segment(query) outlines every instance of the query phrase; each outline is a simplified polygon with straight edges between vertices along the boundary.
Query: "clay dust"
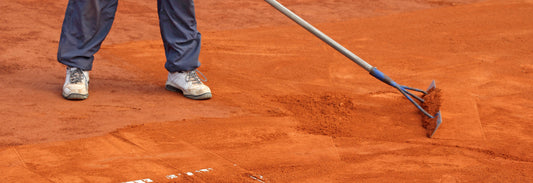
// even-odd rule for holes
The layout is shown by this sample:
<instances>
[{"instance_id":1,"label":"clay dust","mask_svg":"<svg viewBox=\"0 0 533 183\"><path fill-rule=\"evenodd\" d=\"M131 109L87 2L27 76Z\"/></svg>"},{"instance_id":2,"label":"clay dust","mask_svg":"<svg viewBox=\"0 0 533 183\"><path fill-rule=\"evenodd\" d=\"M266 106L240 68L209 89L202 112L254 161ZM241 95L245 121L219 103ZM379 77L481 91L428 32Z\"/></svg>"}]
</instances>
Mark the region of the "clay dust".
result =
<instances>
[{"instance_id":1,"label":"clay dust","mask_svg":"<svg viewBox=\"0 0 533 183\"><path fill-rule=\"evenodd\" d=\"M345 130L346 127L353 119L355 109L355 105L350 97L340 94L329 93L321 96L284 96L276 100L286 105L289 110L298 118L299 122L297 129L311 134L333 136L333 137L340 136L345 136L349 134Z\"/></svg>"}]
</instances>

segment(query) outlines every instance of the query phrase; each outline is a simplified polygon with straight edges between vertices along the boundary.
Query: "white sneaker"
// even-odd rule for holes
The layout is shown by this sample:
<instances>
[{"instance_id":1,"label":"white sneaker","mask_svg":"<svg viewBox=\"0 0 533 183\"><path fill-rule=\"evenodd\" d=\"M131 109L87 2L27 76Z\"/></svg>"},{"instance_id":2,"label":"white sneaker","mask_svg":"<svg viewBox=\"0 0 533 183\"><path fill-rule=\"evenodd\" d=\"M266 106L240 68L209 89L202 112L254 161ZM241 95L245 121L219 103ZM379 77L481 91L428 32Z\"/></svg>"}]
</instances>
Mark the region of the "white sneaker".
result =
<instances>
[{"instance_id":1,"label":"white sneaker","mask_svg":"<svg viewBox=\"0 0 533 183\"><path fill-rule=\"evenodd\" d=\"M72 67L67 67L66 75L66 79L64 84L63 86L63 90L62 94L65 99L74 100L82 100L88 98L88 93L89 75L88 71L84 71L78 68Z\"/></svg>"},{"instance_id":2,"label":"white sneaker","mask_svg":"<svg viewBox=\"0 0 533 183\"><path fill-rule=\"evenodd\" d=\"M191 71L175 72L168 74L168 78L166 82L166 89L170 91L178 92L182 93L185 97L198 100L206 99L210 99L212 96L210 88L202 83L202 81L208 81L206 80L201 80L197 74L198 71L205 78L202 73L195 69Z\"/></svg>"}]
</instances>

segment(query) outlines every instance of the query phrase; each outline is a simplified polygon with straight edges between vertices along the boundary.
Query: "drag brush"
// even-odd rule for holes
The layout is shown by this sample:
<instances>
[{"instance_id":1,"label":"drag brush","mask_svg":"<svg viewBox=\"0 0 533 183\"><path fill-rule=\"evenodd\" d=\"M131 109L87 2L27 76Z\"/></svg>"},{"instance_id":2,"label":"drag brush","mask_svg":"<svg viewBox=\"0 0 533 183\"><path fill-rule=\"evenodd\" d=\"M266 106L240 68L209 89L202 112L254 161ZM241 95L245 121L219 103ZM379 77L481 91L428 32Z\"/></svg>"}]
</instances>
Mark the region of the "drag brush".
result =
<instances>
[{"instance_id":1,"label":"drag brush","mask_svg":"<svg viewBox=\"0 0 533 183\"><path fill-rule=\"evenodd\" d=\"M427 136L431 138L442 122L441 114L439 109L440 107L440 89L437 89L434 80L426 91L401 85L398 84L375 67L371 65L323 33L275 0L264 0L269 4L304 28L332 47L363 68L368 71L371 75L385 83L397 89L412 103L416 106L423 115L423 125L427 132ZM419 92L423 94L422 98L410 92Z\"/></svg>"},{"instance_id":2,"label":"drag brush","mask_svg":"<svg viewBox=\"0 0 533 183\"><path fill-rule=\"evenodd\" d=\"M442 122L442 119L440 111L441 101L441 90L437 88L434 80L432 82L426 91L419 89L401 85L395 82L375 67L371 69L370 74L376 78L400 91L411 103L415 105L423 115L422 123L424 128L426 129L426 135L431 138L435 133L438 128ZM424 96L420 97L412 93L411 91L422 93Z\"/></svg>"}]
</instances>

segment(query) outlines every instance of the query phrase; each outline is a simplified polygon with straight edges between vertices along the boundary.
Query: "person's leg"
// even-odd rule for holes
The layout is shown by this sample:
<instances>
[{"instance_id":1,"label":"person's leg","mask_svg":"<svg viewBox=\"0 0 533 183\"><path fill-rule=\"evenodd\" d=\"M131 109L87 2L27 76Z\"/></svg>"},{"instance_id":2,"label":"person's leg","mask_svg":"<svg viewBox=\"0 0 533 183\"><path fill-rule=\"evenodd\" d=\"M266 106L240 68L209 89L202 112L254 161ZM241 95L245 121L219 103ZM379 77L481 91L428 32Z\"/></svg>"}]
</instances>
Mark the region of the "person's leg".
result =
<instances>
[{"instance_id":1,"label":"person's leg","mask_svg":"<svg viewBox=\"0 0 533 183\"><path fill-rule=\"evenodd\" d=\"M61 33L57 56L59 62L67 66L66 77L62 93L63 97L67 99L86 99L88 96L89 72L92 68L92 64L94 59L94 55L100 48L101 44L109 32L114 19L117 6L118 0L70 0L67 7Z\"/></svg>"},{"instance_id":2,"label":"person's leg","mask_svg":"<svg viewBox=\"0 0 533 183\"><path fill-rule=\"evenodd\" d=\"M199 58L201 42L201 34L197 31L194 5L193 0L158 0L158 9L160 30L164 45L166 57L166 62L165 67L169 72L190 71L195 69L200 66Z\"/></svg>"},{"instance_id":3,"label":"person's leg","mask_svg":"<svg viewBox=\"0 0 533 183\"><path fill-rule=\"evenodd\" d=\"M210 88L202 83L201 79L198 77L196 68L200 66L199 58L201 42L201 35L198 31L196 25L195 13L193 0L158 0L158 9L161 35L163 40L167 62L166 62L165 67L169 72L166 84L166 89L172 91L183 93L185 97L199 100L204 99L208 99L212 97Z\"/></svg>"},{"instance_id":4,"label":"person's leg","mask_svg":"<svg viewBox=\"0 0 533 183\"><path fill-rule=\"evenodd\" d=\"M109 32L114 19L115 13L117 8L118 0L70 0L67 7L63 23L58 50L57 58L59 62L70 67L73 67L88 71L92 69L92 64L94 59L94 55L100 48L101 44Z\"/></svg>"}]
</instances>

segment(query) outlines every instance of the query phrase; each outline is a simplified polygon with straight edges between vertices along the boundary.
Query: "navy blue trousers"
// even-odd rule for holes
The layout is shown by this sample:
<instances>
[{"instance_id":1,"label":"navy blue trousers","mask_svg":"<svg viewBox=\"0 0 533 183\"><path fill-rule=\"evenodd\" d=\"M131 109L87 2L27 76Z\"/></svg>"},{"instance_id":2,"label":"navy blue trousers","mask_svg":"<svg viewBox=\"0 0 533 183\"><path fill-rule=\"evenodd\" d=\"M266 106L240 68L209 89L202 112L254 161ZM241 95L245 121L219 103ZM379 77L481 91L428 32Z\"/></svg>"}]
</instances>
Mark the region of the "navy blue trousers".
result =
<instances>
[{"instance_id":1,"label":"navy blue trousers","mask_svg":"<svg viewBox=\"0 0 533 183\"><path fill-rule=\"evenodd\" d=\"M117 8L118 0L69 0L62 27L61 35L58 50L57 58L59 62L65 65L82 69L88 71L92 69L94 55L100 48L103 41L108 34L111 28ZM193 0L158 0L157 3L161 36L163 40L165 50L166 58L165 68L170 72L185 71L194 70L200 66L199 57L201 42L201 35L198 31L196 25L195 13Z\"/></svg>"}]
</instances>

